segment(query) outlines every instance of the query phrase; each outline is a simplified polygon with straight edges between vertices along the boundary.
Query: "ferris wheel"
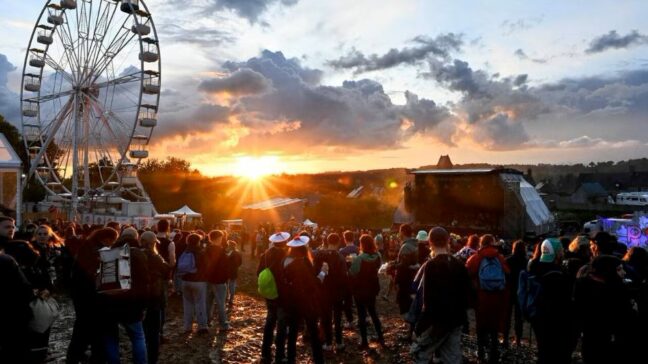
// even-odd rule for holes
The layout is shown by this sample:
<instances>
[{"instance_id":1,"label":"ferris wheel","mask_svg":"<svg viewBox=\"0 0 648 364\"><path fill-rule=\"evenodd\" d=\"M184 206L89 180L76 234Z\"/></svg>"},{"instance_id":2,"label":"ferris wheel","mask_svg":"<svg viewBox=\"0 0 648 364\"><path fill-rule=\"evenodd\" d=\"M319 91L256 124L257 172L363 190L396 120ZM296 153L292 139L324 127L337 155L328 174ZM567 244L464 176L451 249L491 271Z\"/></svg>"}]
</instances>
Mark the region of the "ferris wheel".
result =
<instances>
[{"instance_id":1,"label":"ferris wheel","mask_svg":"<svg viewBox=\"0 0 648 364\"><path fill-rule=\"evenodd\" d=\"M47 200L69 206L73 215L88 200L96 195L122 197L135 201L149 201L136 175L138 163L148 157L148 146L153 130L156 125L161 83L161 67L159 42L151 14L143 0L48 0L44 6L37 20L28 45L23 68L21 91L22 129L24 144L30 157L29 179L34 176L47 192Z\"/></svg>"}]
</instances>

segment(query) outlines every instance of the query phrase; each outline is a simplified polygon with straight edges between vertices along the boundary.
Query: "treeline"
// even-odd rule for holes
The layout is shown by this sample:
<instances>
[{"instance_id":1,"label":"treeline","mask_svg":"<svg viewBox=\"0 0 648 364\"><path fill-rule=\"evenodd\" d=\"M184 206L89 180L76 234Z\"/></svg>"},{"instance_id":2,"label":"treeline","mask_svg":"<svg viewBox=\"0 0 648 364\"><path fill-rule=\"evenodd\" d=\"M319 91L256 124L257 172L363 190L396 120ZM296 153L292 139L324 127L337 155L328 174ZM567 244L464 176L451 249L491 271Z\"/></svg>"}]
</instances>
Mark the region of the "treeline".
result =
<instances>
[{"instance_id":1,"label":"treeline","mask_svg":"<svg viewBox=\"0 0 648 364\"><path fill-rule=\"evenodd\" d=\"M399 201L406 176L405 170L401 169L313 174L269 176L258 182L252 182L243 178L231 177L207 177L202 175L186 161L171 157L165 160L151 159L141 166L138 173L140 180L157 209L161 213L172 211L187 203L192 209L202 212L208 225L216 224L223 219L240 217L242 206L274 197L302 198L307 200L305 216L321 224L357 226L384 227L391 225L393 212ZM358 186L364 186L364 190L360 197L352 199L345 196Z\"/></svg>"}]
</instances>

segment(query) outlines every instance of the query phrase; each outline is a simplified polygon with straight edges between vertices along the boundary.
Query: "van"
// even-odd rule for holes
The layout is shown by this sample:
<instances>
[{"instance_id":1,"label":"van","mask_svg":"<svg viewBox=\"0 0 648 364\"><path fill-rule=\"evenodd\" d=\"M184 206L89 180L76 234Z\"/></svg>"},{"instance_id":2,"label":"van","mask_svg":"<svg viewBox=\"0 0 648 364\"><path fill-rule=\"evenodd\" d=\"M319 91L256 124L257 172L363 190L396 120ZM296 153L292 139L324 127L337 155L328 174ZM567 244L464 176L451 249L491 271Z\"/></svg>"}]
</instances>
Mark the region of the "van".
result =
<instances>
[{"instance_id":1,"label":"van","mask_svg":"<svg viewBox=\"0 0 648 364\"><path fill-rule=\"evenodd\" d=\"M621 205L648 206L648 192L623 192L616 195L616 204Z\"/></svg>"}]
</instances>

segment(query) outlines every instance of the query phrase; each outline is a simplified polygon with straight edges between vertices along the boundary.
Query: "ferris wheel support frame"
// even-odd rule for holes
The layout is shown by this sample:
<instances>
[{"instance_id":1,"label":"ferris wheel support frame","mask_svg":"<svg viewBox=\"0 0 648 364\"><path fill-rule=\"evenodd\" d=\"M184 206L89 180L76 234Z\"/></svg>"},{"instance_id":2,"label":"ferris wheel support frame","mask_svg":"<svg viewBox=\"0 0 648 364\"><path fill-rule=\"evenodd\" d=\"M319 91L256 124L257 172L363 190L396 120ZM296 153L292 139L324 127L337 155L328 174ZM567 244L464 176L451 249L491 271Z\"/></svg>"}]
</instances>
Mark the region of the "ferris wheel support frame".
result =
<instances>
[{"instance_id":1,"label":"ferris wheel support frame","mask_svg":"<svg viewBox=\"0 0 648 364\"><path fill-rule=\"evenodd\" d=\"M103 188L113 177L118 179L120 189L150 201L140 182L136 182L137 194L131 189L123 189L120 171L130 150L130 157L137 160L136 167L144 157L133 152L133 140L138 129L144 129L144 136L138 139L140 148L145 148L149 145L157 119L161 89L161 55L157 30L152 15L144 1L128 1L128 9L124 10L125 0L100 0L95 20L93 24L93 0L80 0L71 8L56 4L52 0L48 0L44 5L31 32L29 44L24 58L20 97L21 101L23 139L27 153L31 155L25 120L25 104L32 110L35 105L36 113L29 118L35 118L39 122L28 125L38 129L37 139L31 141L40 147L34 158L30 156L30 166L22 184L23 190L33 176L44 186L49 195L57 194L46 184L41 175L39 163L50 172L47 177L69 192L70 218L77 217L79 202L79 177L83 174L84 197L91 190L89 145L91 133L90 118L99 119L108 126L111 121L119 121L123 127L131 131L127 134L128 140L117 144L119 159L114 160L110 155L103 154L113 171L106 179L98 163L98 171ZM118 85L136 80L139 75L139 89L133 124L125 123L113 111L102 107L103 103L95 98L101 89L114 93ZM60 178L56 161L50 161L47 152L61 127L69 118L73 118L72 139L72 176ZM139 72L114 79L115 71L111 70L116 56L134 40L136 36L139 44ZM70 90L40 96L45 74L43 65L47 65L74 87ZM41 113L41 104L68 95L68 100L60 106L52 121L45 125ZM66 72L65 61L60 65L48 53L55 34L60 38L64 55L71 72ZM108 45L104 45L114 19L119 10L128 14ZM157 58L153 61L144 58L144 40L148 43L147 52L153 47ZM139 122L144 108L147 114L153 112L153 123L148 125ZM68 13L72 9L76 9L75 35L70 28ZM38 80L37 90L32 90L25 87L27 77ZM155 93L145 92L147 77L149 83L158 88ZM143 106L144 93L154 96L155 100ZM40 55L43 64L39 67L32 64L33 57ZM27 73L28 60L30 66L40 68L35 74ZM51 22L52 8L61 20L57 23ZM106 82L97 83L104 73L112 74L113 78L108 77ZM61 183L71 177L71 191ZM42 34L49 34L49 43L41 42ZM34 97L24 98L25 91L36 93ZM42 23L46 11L49 15L46 20L54 26ZM96 88L96 96L87 90L88 86ZM154 63L153 70L147 71L146 63ZM81 150L83 163L82 172L79 163ZM79 55L74 42L85 54ZM134 22L132 29L126 24L130 21ZM143 38L151 32L154 38ZM104 111L100 116L94 108ZM140 25L149 29L144 33ZM97 38L97 30L104 33ZM34 37L39 30L38 42ZM110 4L103 9L104 2ZM103 148L98 138L96 142ZM91 23L94 32L91 36ZM79 143L84 143L80 150Z\"/></svg>"}]
</instances>

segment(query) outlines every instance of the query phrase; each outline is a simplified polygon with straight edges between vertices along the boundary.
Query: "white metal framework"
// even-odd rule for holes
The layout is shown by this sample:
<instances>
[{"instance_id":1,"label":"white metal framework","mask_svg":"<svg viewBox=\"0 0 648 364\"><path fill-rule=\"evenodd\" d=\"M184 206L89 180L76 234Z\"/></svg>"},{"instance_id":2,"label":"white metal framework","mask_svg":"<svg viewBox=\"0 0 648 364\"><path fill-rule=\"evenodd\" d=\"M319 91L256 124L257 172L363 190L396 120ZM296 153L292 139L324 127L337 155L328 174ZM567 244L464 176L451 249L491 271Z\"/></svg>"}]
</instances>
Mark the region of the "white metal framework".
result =
<instances>
[{"instance_id":1,"label":"white metal framework","mask_svg":"<svg viewBox=\"0 0 648 364\"><path fill-rule=\"evenodd\" d=\"M161 81L161 66L159 42L151 14L143 0L48 0L44 6L37 20L28 45L24 63L21 90L22 130L25 147L30 156L29 178L35 177L46 189L49 201L56 201L68 206L72 215L85 209L85 202L96 196L122 196L133 201L149 201L136 175L136 169L141 160L148 157L148 145L157 120Z\"/></svg>"}]
</instances>

